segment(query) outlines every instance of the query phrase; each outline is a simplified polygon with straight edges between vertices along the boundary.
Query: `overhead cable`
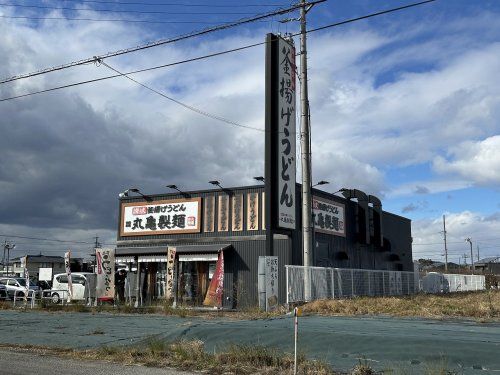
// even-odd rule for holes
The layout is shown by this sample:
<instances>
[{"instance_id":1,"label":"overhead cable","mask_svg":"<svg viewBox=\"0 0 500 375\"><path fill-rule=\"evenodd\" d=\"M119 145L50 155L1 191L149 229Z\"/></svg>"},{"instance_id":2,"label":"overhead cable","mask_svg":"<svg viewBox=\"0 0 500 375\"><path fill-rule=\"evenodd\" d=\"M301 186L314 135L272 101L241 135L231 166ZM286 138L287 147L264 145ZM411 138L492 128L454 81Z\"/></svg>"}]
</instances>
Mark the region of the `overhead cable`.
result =
<instances>
[{"instance_id":1,"label":"overhead cable","mask_svg":"<svg viewBox=\"0 0 500 375\"><path fill-rule=\"evenodd\" d=\"M265 42L260 42L254 44L227 50L193 58L148 68L133 71L125 73L123 73L128 75L140 73L173 66L217 56L226 54L250 48L260 45L265 44ZM46 89L24 94L18 95L11 97L0 99L0 102L12 100L39 94L58 90L101 81L119 77L122 75L120 73L115 75L107 76L98 78L69 84Z\"/></svg>"},{"instance_id":2,"label":"overhead cable","mask_svg":"<svg viewBox=\"0 0 500 375\"><path fill-rule=\"evenodd\" d=\"M228 24L233 21L166 21L144 20L118 19L110 19L88 18L78 18L56 17L44 17L22 16L12 16L0 15L0 18L17 19L40 20L56 20L73 21L110 22L138 23L157 24L219 24L224 23Z\"/></svg>"},{"instance_id":3,"label":"overhead cable","mask_svg":"<svg viewBox=\"0 0 500 375\"><path fill-rule=\"evenodd\" d=\"M157 14L180 15L247 15L251 12L227 12L223 11L211 12L183 12L161 11L126 10L103 9L81 8L58 7L39 5L12 4L6 3L0 3L0 6L7 7L14 7L42 9L50 9L54 10L94 12L98 13L100 12L138 14Z\"/></svg>"},{"instance_id":4,"label":"overhead cable","mask_svg":"<svg viewBox=\"0 0 500 375\"><path fill-rule=\"evenodd\" d=\"M195 112L201 115L232 125L243 128L255 130L265 132L265 129L243 125L231 120L229 120L223 117L215 115L205 111L184 103L169 96L147 85L136 80L129 76L125 73L123 73L112 67L104 61L100 61L101 64L105 66L109 69L137 84L175 103L185 108Z\"/></svg>"},{"instance_id":5,"label":"overhead cable","mask_svg":"<svg viewBox=\"0 0 500 375\"><path fill-rule=\"evenodd\" d=\"M298 4L285 9L281 9L263 14L258 15L250 18L245 18L237 21L208 28L171 38L158 40L138 46L107 53L102 55L96 56L101 60L106 58L118 56L163 45L172 43L217 31L226 30L238 26L271 17L285 14L302 7L302 4ZM42 69L31 73L27 73L0 80L0 84L40 75L55 71L61 70L94 62L96 57L92 57L54 67ZM325 0L317 0L306 3L311 5L327 1Z\"/></svg>"},{"instance_id":6,"label":"overhead cable","mask_svg":"<svg viewBox=\"0 0 500 375\"><path fill-rule=\"evenodd\" d=\"M18 238L36 240L43 241L58 242L63 243L84 244L94 244L94 242L77 241L69 240L52 239L48 238L34 237L25 236L17 235L4 234L0 234L0 237L13 238Z\"/></svg>"},{"instance_id":7,"label":"overhead cable","mask_svg":"<svg viewBox=\"0 0 500 375\"><path fill-rule=\"evenodd\" d=\"M186 7L198 7L221 8L232 8L255 7L275 7L286 6L289 5L285 3L277 4L279 3L273 4L269 3L263 4L244 4L240 3L231 5L227 5L208 3L203 4L201 3L159 3L137 2L117 1L95 0L63 0L68 1L83 3L111 4L120 5L130 5L153 6L163 6Z\"/></svg>"},{"instance_id":8,"label":"overhead cable","mask_svg":"<svg viewBox=\"0 0 500 375\"><path fill-rule=\"evenodd\" d=\"M265 44L267 42L261 42L228 50L176 62L138 70L132 71L124 73L128 75L159 69L181 64L205 59L242 50L258 46ZM42 90L14 96L0 99L0 102L8 101L34 95L82 85L115 78L122 76L117 74L118 75L113 75L64 85ZM434 1L437 0L431 0L423 2L409 5L403 7L395 8L391 10L387 10L335 23L307 31L306 33L312 32L342 25L388 13ZM91 62L95 62L97 57L88 60ZM9 81L5 81L0 81L0 84ZM44 74L41 72L35 75ZM292 34L295 36L299 34Z\"/></svg>"}]
</instances>

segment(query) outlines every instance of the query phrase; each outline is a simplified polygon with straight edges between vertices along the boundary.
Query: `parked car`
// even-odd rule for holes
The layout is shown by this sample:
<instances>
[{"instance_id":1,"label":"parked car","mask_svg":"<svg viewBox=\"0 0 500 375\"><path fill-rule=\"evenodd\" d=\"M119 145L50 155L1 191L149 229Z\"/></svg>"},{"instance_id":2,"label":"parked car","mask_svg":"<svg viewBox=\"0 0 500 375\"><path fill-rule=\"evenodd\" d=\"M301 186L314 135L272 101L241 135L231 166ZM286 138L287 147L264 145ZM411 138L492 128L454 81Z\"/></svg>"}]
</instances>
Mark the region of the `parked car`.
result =
<instances>
[{"instance_id":1,"label":"parked car","mask_svg":"<svg viewBox=\"0 0 500 375\"><path fill-rule=\"evenodd\" d=\"M0 285L5 286L8 298L13 299L15 294L17 298L23 298L26 292L26 279L17 277L4 277L0 279ZM38 291L39 287L35 284L30 281L29 284L29 290Z\"/></svg>"},{"instance_id":2,"label":"parked car","mask_svg":"<svg viewBox=\"0 0 500 375\"><path fill-rule=\"evenodd\" d=\"M96 277L94 273L79 273L72 273L71 277L73 289L72 300L85 300L86 296L86 290L89 286L91 279ZM52 302L56 304L60 302L63 298L67 298L68 294L68 277L66 273L61 274L57 274L53 277L51 294Z\"/></svg>"}]
</instances>

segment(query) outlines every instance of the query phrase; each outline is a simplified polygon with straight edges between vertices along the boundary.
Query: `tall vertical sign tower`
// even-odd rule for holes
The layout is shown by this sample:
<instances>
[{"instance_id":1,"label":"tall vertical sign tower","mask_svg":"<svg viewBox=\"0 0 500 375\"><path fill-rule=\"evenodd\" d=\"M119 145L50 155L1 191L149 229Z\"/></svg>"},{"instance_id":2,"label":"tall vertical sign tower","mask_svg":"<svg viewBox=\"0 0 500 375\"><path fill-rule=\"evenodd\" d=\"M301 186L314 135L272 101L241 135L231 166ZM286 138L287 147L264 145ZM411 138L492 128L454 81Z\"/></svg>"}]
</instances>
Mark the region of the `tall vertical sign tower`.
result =
<instances>
[{"instance_id":1,"label":"tall vertical sign tower","mask_svg":"<svg viewBox=\"0 0 500 375\"><path fill-rule=\"evenodd\" d=\"M296 80L295 49L292 40L287 40L280 36L269 33L266 38L266 129L265 152L266 228L267 243L266 255L274 255L273 246L273 235L275 231L296 229Z\"/></svg>"}]
</instances>

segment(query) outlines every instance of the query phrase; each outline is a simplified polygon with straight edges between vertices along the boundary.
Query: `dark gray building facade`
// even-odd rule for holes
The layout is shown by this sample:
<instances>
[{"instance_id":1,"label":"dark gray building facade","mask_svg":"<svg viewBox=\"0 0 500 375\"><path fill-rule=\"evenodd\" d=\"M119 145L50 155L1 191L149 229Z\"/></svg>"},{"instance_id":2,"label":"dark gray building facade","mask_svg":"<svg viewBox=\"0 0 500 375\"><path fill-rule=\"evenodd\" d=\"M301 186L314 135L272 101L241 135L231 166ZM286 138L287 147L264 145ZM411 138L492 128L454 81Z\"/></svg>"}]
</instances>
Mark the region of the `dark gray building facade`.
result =
<instances>
[{"instance_id":1,"label":"dark gray building facade","mask_svg":"<svg viewBox=\"0 0 500 375\"><path fill-rule=\"evenodd\" d=\"M218 256L222 251L224 259L223 290L223 308L239 308L258 305L258 260L260 256L271 255L277 256L279 261L279 303L285 303L285 265L302 265L302 241L300 215L300 185L296 183L296 216L298 220L295 230L282 230L274 234L273 254L266 254L266 208L265 186L254 186L206 190L172 194L161 194L144 197L124 197L120 199L120 208L116 254L117 262L138 264L146 285L141 287L150 298L170 298L193 305L201 305L213 275ZM313 266L364 269L413 271L411 240L411 223L409 219L383 211L380 200L356 190L344 190L341 196L313 189L313 205L314 211Z\"/></svg>"}]
</instances>

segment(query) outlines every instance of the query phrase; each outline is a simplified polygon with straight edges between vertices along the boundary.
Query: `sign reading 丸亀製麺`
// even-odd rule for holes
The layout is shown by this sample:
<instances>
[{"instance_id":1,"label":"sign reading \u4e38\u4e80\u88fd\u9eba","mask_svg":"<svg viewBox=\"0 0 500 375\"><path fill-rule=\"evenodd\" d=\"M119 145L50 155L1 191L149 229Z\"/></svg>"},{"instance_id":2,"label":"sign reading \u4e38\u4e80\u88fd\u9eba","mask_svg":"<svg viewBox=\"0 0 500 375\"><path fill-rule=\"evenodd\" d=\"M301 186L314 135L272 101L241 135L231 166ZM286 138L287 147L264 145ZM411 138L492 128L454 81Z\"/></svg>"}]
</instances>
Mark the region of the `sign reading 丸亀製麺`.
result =
<instances>
[{"instance_id":1,"label":"sign reading \u4e38\u4e80\u88fd\u9eba","mask_svg":"<svg viewBox=\"0 0 500 375\"><path fill-rule=\"evenodd\" d=\"M278 180L278 226L282 228L295 229L296 225L296 217L295 206L296 198L295 193L296 171L296 117L295 49L292 43L278 36L278 72L277 76L278 82L278 98L277 102L278 106L278 130L277 143L278 156L276 160L277 164Z\"/></svg>"},{"instance_id":2,"label":"sign reading \u4e38\u4e80\u88fd\u9eba","mask_svg":"<svg viewBox=\"0 0 500 375\"><path fill-rule=\"evenodd\" d=\"M330 234L341 236L345 236L345 207L343 204L324 199L313 197L313 202L312 206L314 221L314 227L315 231Z\"/></svg>"},{"instance_id":3,"label":"sign reading \u4e38\u4e80\u88fd\u9eba","mask_svg":"<svg viewBox=\"0 0 500 375\"><path fill-rule=\"evenodd\" d=\"M151 202L135 203L123 203L121 209L122 219L120 235L123 236L146 235L162 234L185 233L195 233L200 231L201 203L201 198L193 198L191 199L184 199L164 200Z\"/></svg>"}]
</instances>

